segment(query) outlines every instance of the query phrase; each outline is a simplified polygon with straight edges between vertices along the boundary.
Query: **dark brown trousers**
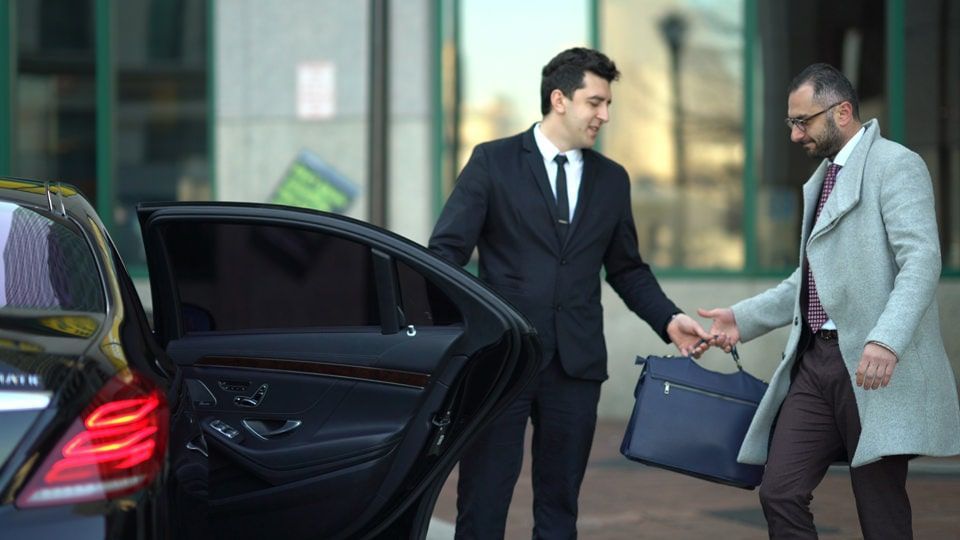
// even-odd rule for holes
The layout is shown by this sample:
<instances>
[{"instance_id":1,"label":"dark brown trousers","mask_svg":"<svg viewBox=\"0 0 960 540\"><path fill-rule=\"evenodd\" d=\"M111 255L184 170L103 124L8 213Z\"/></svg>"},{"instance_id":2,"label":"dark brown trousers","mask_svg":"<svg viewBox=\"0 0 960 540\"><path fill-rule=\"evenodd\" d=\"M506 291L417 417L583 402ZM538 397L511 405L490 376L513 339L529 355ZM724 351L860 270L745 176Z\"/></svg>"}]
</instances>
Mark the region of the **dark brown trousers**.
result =
<instances>
[{"instance_id":1,"label":"dark brown trousers","mask_svg":"<svg viewBox=\"0 0 960 540\"><path fill-rule=\"evenodd\" d=\"M773 434L768 460L759 494L772 539L809 539L818 537L809 507L814 489L822 480L829 466L836 461L849 461L854 455L861 431L860 419L850 378L841 356L836 338L825 338L819 334L806 340L808 344L801 355L787 396L782 406ZM862 532L865 539L912 539L912 514L905 486L908 466L908 456L889 456L877 462L849 469Z\"/></svg>"}]
</instances>

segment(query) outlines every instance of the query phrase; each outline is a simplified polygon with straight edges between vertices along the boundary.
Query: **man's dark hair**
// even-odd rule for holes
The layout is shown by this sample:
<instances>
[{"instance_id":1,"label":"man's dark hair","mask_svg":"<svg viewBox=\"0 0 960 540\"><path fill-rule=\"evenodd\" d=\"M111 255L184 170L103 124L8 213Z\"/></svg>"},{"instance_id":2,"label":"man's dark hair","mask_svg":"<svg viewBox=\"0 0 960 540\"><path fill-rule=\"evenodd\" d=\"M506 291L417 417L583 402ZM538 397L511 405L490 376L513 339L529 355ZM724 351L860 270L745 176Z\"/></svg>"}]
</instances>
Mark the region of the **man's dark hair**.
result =
<instances>
[{"instance_id":1,"label":"man's dark hair","mask_svg":"<svg viewBox=\"0 0 960 540\"><path fill-rule=\"evenodd\" d=\"M578 47L565 50L557 55L542 69L541 90L541 111L543 115L547 115L551 109L550 95L554 89L559 89L568 99L572 99L574 92L578 89L584 87L584 77L586 72L590 72L610 82L618 79L620 74L612 60L602 53L596 50Z\"/></svg>"},{"instance_id":2,"label":"man's dark hair","mask_svg":"<svg viewBox=\"0 0 960 540\"><path fill-rule=\"evenodd\" d=\"M792 93L808 82L813 88L815 102L825 107L844 101L851 102L854 119L859 120L859 102L856 92L848 79L836 68L826 63L817 63L809 66L794 78L787 92Z\"/></svg>"}]
</instances>

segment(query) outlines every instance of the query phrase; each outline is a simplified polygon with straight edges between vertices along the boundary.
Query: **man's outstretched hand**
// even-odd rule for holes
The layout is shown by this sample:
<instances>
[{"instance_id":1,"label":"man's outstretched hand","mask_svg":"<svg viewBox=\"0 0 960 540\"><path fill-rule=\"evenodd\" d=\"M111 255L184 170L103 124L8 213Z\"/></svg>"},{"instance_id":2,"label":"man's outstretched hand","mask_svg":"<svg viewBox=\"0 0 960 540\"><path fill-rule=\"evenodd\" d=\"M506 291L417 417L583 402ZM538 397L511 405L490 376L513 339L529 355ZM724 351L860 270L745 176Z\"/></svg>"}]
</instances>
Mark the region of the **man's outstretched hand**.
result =
<instances>
[{"instance_id":1,"label":"man's outstretched hand","mask_svg":"<svg viewBox=\"0 0 960 540\"><path fill-rule=\"evenodd\" d=\"M724 351L729 352L739 342L740 338L739 330L732 309L728 308L715 308L707 310L701 308L697 310L699 316L712 319L713 323L709 331L713 338L712 345L721 347Z\"/></svg>"},{"instance_id":2,"label":"man's outstretched hand","mask_svg":"<svg viewBox=\"0 0 960 540\"><path fill-rule=\"evenodd\" d=\"M713 340L712 336L703 329L700 324L686 314L678 313L670 322L667 327L667 332L672 342L677 348L682 355L697 358L710 347Z\"/></svg>"}]
</instances>

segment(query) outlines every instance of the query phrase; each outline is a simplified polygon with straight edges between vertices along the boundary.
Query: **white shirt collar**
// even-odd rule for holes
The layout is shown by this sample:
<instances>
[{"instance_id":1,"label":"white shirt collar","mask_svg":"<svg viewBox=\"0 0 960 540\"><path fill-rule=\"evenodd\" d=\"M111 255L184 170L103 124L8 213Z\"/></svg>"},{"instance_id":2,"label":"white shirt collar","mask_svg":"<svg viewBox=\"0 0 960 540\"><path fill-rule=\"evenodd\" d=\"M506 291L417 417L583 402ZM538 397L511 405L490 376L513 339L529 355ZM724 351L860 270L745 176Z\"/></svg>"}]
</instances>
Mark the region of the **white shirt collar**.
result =
<instances>
[{"instance_id":1,"label":"white shirt collar","mask_svg":"<svg viewBox=\"0 0 960 540\"><path fill-rule=\"evenodd\" d=\"M541 123L537 122L534 127L533 132L536 144L545 161L548 162L552 161L560 151L547 137L543 132L541 127ZM575 148L563 153L568 159L571 164L579 164L583 159L581 149Z\"/></svg>"},{"instance_id":2,"label":"white shirt collar","mask_svg":"<svg viewBox=\"0 0 960 540\"><path fill-rule=\"evenodd\" d=\"M865 127L861 127L858 131L843 147L837 154L833 162L839 166L843 167L862 137L865 131Z\"/></svg>"}]
</instances>

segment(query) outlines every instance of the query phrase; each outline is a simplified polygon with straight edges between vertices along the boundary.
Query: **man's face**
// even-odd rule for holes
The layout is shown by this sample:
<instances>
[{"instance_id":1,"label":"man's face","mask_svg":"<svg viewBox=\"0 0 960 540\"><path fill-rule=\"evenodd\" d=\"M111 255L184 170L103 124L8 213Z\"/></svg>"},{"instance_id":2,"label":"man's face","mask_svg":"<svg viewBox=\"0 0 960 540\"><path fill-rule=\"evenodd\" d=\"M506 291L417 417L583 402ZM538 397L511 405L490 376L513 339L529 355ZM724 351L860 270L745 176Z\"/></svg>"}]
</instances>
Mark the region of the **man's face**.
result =
<instances>
[{"instance_id":1,"label":"man's face","mask_svg":"<svg viewBox=\"0 0 960 540\"><path fill-rule=\"evenodd\" d=\"M565 136L571 148L589 148L594 146L601 126L609 120L609 109L612 98L610 83L604 79L588 71L584 73L583 88L575 90L571 99L564 97L565 111L562 117L562 125L564 126Z\"/></svg>"},{"instance_id":2,"label":"man's face","mask_svg":"<svg viewBox=\"0 0 960 540\"><path fill-rule=\"evenodd\" d=\"M834 120L832 109L820 114L828 105L817 103L814 99L814 90L812 84L805 84L789 95L788 100L788 117L793 118L804 119L809 118L803 129L796 126L791 127L790 135L791 141L802 145L809 156L817 158L833 158L843 146L843 138Z\"/></svg>"}]
</instances>

